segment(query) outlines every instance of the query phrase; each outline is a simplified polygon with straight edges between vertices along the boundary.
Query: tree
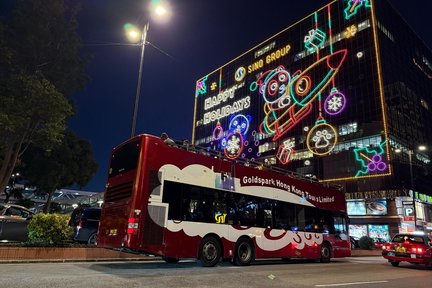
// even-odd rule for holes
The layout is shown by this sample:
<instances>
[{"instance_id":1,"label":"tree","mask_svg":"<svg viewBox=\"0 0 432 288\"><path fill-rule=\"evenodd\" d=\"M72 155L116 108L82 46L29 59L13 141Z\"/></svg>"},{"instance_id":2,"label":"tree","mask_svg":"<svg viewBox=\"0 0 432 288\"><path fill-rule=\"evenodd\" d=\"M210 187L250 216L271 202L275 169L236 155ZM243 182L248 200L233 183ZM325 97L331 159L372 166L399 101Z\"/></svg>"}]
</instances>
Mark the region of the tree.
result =
<instances>
[{"instance_id":1,"label":"tree","mask_svg":"<svg viewBox=\"0 0 432 288\"><path fill-rule=\"evenodd\" d=\"M86 62L79 54L80 41L76 31L77 24L76 17L78 5L67 6L64 0L20 0L16 2L14 16L4 18L0 24L0 159L0 193L4 190L18 160L30 144L48 151L60 143L63 135L67 118L73 115L73 108L67 97L85 86L87 78L84 72ZM66 3L76 3L74 0Z\"/></svg>"},{"instance_id":2,"label":"tree","mask_svg":"<svg viewBox=\"0 0 432 288\"><path fill-rule=\"evenodd\" d=\"M27 152L23 157L23 164L22 171L31 185L35 186L39 190L45 191L48 195L46 204L44 208L44 212L50 211L51 197L54 192L59 189L76 184L82 187L95 175L98 166L94 159L90 143L79 138L70 131L66 131L65 136L61 144L57 146L53 149L48 151L41 148L33 147L29 148Z\"/></svg>"}]
</instances>

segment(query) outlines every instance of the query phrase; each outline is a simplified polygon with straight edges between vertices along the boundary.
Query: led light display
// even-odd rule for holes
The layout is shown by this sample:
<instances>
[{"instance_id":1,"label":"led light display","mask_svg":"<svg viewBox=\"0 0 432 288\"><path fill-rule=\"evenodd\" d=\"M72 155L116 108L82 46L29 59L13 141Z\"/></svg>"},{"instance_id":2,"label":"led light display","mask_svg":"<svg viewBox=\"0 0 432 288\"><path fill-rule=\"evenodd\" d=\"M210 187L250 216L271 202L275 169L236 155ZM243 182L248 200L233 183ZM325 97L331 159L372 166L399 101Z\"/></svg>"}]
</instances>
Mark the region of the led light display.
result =
<instances>
[{"instance_id":1,"label":"led light display","mask_svg":"<svg viewBox=\"0 0 432 288\"><path fill-rule=\"evenodd\" d=\"M357 48L356 43L370 43L371 38L376 42L372 4L372 0L345 0L332 2L258 45L197 81L193 133L194 144L220 150L230 159L241 157L257 161L272 159L279 166L302 173L312 174L322 181L389 175L390 170L385 113L366 113L367 109L383 109L381 77L364 77L363 75L380 75L380 68L373 59L378 59L377 50L362 46ZM358 133L339 134L341 128L353 122L358 123ZM362 139L380 134L379 146L363 145ZM357 56L358 52L367 50L361 62ZM348 169L332 167L344 162ZM225 47L236 47L226 42ZM310 162L305 169L305 159ZM339 164L333 164L336 157Z\"/></svg>"}]
</instances>

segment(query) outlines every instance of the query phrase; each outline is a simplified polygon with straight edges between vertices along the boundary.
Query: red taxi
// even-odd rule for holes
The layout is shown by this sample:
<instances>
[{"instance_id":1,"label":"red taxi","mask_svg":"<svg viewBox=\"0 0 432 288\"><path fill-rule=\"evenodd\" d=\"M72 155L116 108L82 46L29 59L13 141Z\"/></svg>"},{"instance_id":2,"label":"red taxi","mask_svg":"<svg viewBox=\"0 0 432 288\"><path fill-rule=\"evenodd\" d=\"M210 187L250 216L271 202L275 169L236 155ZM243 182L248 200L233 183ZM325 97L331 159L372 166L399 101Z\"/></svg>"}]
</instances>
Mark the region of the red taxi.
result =
<instances>
[{"instance_id":1,"label":"red taxi","mask_svg":"<svg viewBox=\"0 0 432 288\"><path fill-rule=\"evenodd\" d=\"M413 234L396 234L391 241L382 245L382 256L390 262L394 267L399 266L400 262L405 261L414 264L424 264L428 267L432 267L432 242L427 235Z\"/></svg>"}]
</instances>

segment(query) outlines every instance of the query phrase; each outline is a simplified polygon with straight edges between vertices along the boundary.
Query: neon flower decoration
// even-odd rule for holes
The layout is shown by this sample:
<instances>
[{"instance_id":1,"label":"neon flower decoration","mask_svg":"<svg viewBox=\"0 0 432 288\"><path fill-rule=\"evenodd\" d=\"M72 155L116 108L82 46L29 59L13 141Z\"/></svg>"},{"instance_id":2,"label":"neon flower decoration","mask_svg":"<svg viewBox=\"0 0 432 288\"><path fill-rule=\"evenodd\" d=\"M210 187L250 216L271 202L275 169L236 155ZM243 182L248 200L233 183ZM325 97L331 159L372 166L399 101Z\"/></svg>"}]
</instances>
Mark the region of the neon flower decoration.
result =
<instances>
[{"instance_id":1,"label":"neon flower decoration","mask_svg":"<svg viewBox=\"0 0 432 288\"><path fill-rule=\"evenodd\" d=\"M241 154L243 150L243 146L244 147L242 134L238 132L235 132L227 136L227 141L226 146L224 150L225 156L230 159L234 159L238 158Z\"/></svg>"},{"instance_id":2,"label":"neon flower decoration","mask_svg":"<svg viewBox=\"0 0 432 288\"><path fill-rule=\"evenodd\" d=\"M293 148L295 147L295 143L294 139L289 139L285 141L279 147L276 156L278 160L279 160L281 164L285 165L285 164L289 163L290 159L290 156L295 152Z\"/></svg>"},{"instance_id":3,"label":"neon flower decoration","mask_svg":"<svg viewBox=\"0 0 432 288\"><path fill-rule=\"evenodd\" d=\"M307 136L307 141L306 139L308 149L314 154L322 156L327 154L331 152L334 148L337 142L337 133L335 128L329 124L325 123L320 123L312 128L309 132Z\"/></svg>"},{"instance_id":4,"label":"neon flower decoration","mask_svg":"<svg viewBox=\"0 0 432 288\"><path fill-rule=\"evenodd\" d=\"M377 147L371 148L366 147L364 148L357 148L353 150L355 157L356 161L360 163L362 169L358 170L355 176L356 177L362 176L366 175L371 172L383 172L387 169L388 165L383 161L382 156L385 152L385 146L386 140Z\"/></svg>"},{"instance_id":5,"label":"neon flower decoration","mask_svg":"<svg viewBox=\"0 0 432 288\"><path fill-rule=\"evenodd\" d=\"M331 91L331 92L324 102L324 108L326 113L330 115L336 115L342 112L344 109L346 105L346 97L335 88L334 87Z\"/></svg>"},{"instance_id":6,"label":"neon flower decoration","mask_svg":"<svg viewBox=\"0 0 432 288\"><path fill-rule=\"evenodd\" d=\"M344 10L345 15L345 19L348 20L358 12L359 8L364 7L362 6L369 8L371 7L370 0L347 0L347 6Z\"/></svg>"},{"instance_id":7,"label":"neon flower decoration","mask_svg":"<svg viewBox=\"0 0 432 288\"><path fill-rule=\"evenodd\" d=\"M304 40L305 48L311 53L317 52L319 48L323 47L326 39L326 34L322 31L318 29L313 29L308 32L308 35L304 36Z\"/></svg>"},{"instance_id":8,"label":"neon flower decoration","mask_svg":"<svg viewBox=\"0 0 432 288\"><path fill-rule=\"evenodd\" d=\"M216 126L213 131L213 136L214 140L218 140L222 138L223 136L223 132L224 132L222 127L219 121L218 121Z\"/></svg>"},{"instance_id":9,"label":"neon flower decoration","mask_svg":"<svg viewBox=\"0 0 432 288\"><path fill-rule=\"evenodd\" d=\"M276 69L265 72L256 82L259 87L259 91L265 101L264 108L265 115L260 127L261 133L265 135L273 135L273 142L281 137L294 127L304 118L312 112L313 102L324 89L326 89L337 74L347 55L347 50L343 49L335 52L320 59L310 66L304 71L298 71L292 75L290 80L288 80L289 73L281 65ZM274 88L278 88L274 98L269 97L267 91L273 91ZM274 81L277 75L286 75L288 79L277 77L278 81Z\"/></svg>"},{"instance_id":10,"label":"neon flower decoration","mask_svg":"<svg viewBox=\"0 0 432 288\"><path fill-rule=\"evenodd\" d=\"M249 129L251 116L246 116L242 114L238 114L238 115L233 116L229 124L229 126L228 130L231 131L239 131L242 135L246 135Z\"/></svg>"}]
</instances>

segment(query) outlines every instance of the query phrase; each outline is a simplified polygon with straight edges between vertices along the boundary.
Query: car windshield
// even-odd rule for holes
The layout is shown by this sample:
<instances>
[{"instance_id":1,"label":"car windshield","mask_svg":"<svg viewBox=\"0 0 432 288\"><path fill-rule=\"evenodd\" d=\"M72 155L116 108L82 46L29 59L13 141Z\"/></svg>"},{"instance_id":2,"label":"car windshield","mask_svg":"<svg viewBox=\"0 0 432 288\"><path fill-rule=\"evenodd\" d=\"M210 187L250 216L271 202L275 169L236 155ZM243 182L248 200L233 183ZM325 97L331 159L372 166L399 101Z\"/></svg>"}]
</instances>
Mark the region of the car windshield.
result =
<instances>
[{"instance_id":1,"label":"car windshield","mask_svg":"<svg viewBox=\"0 0 432 288\"><path fill-rule=\"evenodd\" d=\"M411 235L397 235L393 238L392 242L402 243L405 242L413 243L424 244L424 240L423 237L419 236Z\"/></svg>"}]
</instances>

